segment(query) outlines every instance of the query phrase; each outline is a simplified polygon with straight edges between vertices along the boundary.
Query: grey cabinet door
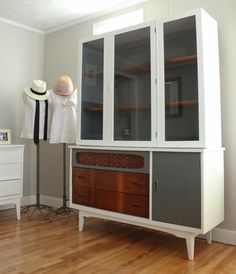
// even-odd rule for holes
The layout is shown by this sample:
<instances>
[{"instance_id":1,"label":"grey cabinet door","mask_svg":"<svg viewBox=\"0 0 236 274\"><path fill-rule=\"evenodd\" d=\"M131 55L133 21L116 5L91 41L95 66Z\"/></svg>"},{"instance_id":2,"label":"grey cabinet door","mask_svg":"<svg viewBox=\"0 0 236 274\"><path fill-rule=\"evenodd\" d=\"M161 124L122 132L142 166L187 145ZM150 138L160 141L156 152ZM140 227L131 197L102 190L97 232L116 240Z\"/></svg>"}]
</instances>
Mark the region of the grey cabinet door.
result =
<instances>
[{"instance_id":1,"label":"grey cabinet door","mask_svg":"<svg viewBox=\"0 0 236 274\"><path fill-rule=\"evenodd\" d=\"M153 154L153 176L152 211L152 219L157 221L174 224L197 228L201 228L201 181L200 158L200 153L170 152L157 152Z\"/></svg>"}]
</instances>

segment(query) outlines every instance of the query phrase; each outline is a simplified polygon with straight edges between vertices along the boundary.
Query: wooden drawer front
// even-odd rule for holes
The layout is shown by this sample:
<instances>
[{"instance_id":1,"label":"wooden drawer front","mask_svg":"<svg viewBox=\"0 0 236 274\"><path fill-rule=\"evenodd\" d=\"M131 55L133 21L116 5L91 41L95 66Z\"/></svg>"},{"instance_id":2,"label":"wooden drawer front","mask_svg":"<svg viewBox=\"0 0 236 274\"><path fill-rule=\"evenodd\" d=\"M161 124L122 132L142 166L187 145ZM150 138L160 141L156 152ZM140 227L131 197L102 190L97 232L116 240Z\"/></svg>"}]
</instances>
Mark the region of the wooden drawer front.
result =
<instances>
[{"instance_id":1,"label":"wooden drawer front","mask_svg":"<svg viewBox=\"0 0 236 274\"><path fill-rule=\"evenodd\" d=\"M0 198L5 196L14 195L20 195L21 193L21 184L19 180L10 180L8 181L0 181Z\"/></svg>"},{"instance_id":2,"label":"wooden drawer front","mask_svg":"<svg viewBox=\"0 0 236 274\"><path fill-rule=\"evenodd\" d=\"M113 191L128 193L142 195L149 195L149 174L137 173L122 172L103 170L91 169L77 168L73 168L73 184L85 187L90 187L96 189L108 190Z\"/></svg>"},{"instance_id":3,"label":"wooden drawer front","mask_svg":"<svg viewBox=\"0 0 236 274\"><path fill-rule=\"evenodd\" d=\"M98 189L108 190L127 193L143 195L148 195L149 193L149 175L147 174L137 173L119 172L113 171L95 170L91 170L91 174L92 178L93 188Z\"/></svg>"},{"instance_id":4,"label":"wooden drawer front","mask_svg":"<svg viewBox=\"0 0 236 274\"><path fill-rule=\"evenodd\" d=\"M122 213L141 217L145 217L148 218L149 216L149 202L148 197L124 193L112 192L100 190L92 190L92 205L93 207L107 210Z\"/></svg>"},{"instance_id":5,"label":"wooden drawer front","mask_svg":"<svg viewBox=\"0 0 236 274\"><path fill-rule=\"evenodd\" d=\"M91 169L77 168L73 168L73 172L72 176L73 184L84 187L90 187L92 186L91 181Z\"/></svg>"},{"instance_id":6,"label":"wooden drawer front","mask_svg":"<svg viewBox=\"0 0 236 274\"><path fill-rule=\"evenodd\" d=\"M20 179L21 175L20 164L0 164L0 180L16 179Z\"/></svg>"},{"instance_id":7,"label":"wooden drawer front","mask_svg":"<svg viewBox=\"0 0 236 274\"><path fill-rule=\"evenodd\" d=\"M91 206L91 191L90 189L85 187L81 187L77 185L73 187L72 202L78 204L84 205Z\"/></svg>"},{"instance_id":8,"label":"wooden drawer front","mask_svg":"<svg viewBox=\"0 0 236 274\"><path fill-rule=\"evenodd\" d=\"M20 161L20 153L19 149L13 148L1 148L0 151L0 164L15 163L19 163Z\"/></svg>"}]
</instances>

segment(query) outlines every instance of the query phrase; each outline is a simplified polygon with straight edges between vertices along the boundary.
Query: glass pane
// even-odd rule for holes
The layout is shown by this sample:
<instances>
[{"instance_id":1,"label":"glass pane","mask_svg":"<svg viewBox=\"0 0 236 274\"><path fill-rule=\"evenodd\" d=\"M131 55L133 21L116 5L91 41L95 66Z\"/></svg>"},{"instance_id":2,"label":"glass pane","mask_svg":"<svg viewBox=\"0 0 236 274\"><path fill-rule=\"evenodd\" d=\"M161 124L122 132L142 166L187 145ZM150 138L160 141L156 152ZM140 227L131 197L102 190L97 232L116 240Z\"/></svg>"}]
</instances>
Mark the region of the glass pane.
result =
<instances>
[{"instance_id":1,"label":"glass pane","mask_svg":"<svg viewBox=\"0 0 236 274\"><path fill-rule=\"evenodd\" d=\"M198 104L198 88L197 65L197 54L196 35L195 16L191 16L186 18L169 22L164 24L164 45L165 67L165 137L166 141L182 141L199 140Z\"/></svg>"},{"instance_id":2,"label":"glass pane","mask_svg":"<svg viewBox=\"0 0 236 274\"><path fill-rule=\"evenodd\" d=\"M81 120L81 139L100 140L103 138L103 73L103 69L104 41L103 39L100 39L89 42L83 44L82 67L82 91Z\"/></svg>"},{"instance_id":3,"label":"glass pane","mask_svg":"<svg viewBox=\"0 0 236 274\"><path fill-rule=\"evenodd\" d=\"M140 141L151 140L151 110L150 106L151 102L151 88L150 65L150 26L142 29L137 30L121 34L115 36L115 63L114 98L114 140L135 140Z\"/></svg>"}]
</instances>

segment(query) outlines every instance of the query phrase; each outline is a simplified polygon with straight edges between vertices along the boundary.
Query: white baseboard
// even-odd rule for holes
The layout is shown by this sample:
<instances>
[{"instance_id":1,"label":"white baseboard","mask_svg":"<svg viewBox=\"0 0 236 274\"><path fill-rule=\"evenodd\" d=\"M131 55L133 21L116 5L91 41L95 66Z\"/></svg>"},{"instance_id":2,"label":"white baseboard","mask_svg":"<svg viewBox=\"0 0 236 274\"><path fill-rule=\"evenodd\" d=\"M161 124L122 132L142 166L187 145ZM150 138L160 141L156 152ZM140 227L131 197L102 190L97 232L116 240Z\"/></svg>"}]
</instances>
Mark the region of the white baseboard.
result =
<instances>
[{"instance_id":1,"label":"white baseboard","mask_svg":"<svg viewBox=\"0 0 236 274\"><path fill-rule=\"evenodd\" d=\"M15 205L11 204L7 205L0 205L0 210L6 210L11 208L15 208Z\"/></svg>"},{"instance_id":2,"label":"white baseboard","mask_svg":"<svg viewBox=\"0 0 236 274\"><path fill-rule=\"evenodd\" d=\"M44 195L41 195L40 199L41 203L52 207L59 208L63 206L63 200L60 198L52 197Z\"/></svg>"},{"instance_id":3,"label":"white baseboard","mask_svg":"<svg viewBox=\"0 0 236 274\"><path fill-rule=\"evenodd\" d=\"M59 208L64 205L62 199L48 196L44 195L41 195L40 198L40 204L45 205L51 206L52 207ZM36 195L32 195L30 196L25 196L21 198L21 206L33 205L36 204ZM0 206L0 210L4 210L9 209L16 207L12 204L8 204L6 205L2 205ZM68 204L67 205L68 207Z\"/></svg>"},{"instance_id":4,"label":"white baseboard","mask_svg":"<svg viewBox=\"0 0 236 274\"><path fill-rule=\"evenodd\" d=\"M216 229L213 229L212 237L213 241L220 242L225 244L236 245L236 231L224 229L218 228L214 228Z\"/></svg>"},{"instance_id":5,"label":"white baseboard","mask_svg":"<svg viewBox=\"0 0 236 274\"><path fill-rule=\"evenodd\" d=\"M32 196L25 196L21 197L21 206L32 205L36 203L36 196L34 195L30 195Z\"/></svg>"},{"instance_id":6,"label":"white baseboard","mask_svg":"<svg viewBox=\"0 0 236 274\"><path fill-rule=\"evenodd\" d=\"M44 195L40 195L40 204L45 205L46 205L57 208L61 207L63 204L63 203L62 199L54 197ZM31 205L36 203L36 196L34 195L32 196L25 196L21 198L21 206Z\"/></svg>"}]
</instances>

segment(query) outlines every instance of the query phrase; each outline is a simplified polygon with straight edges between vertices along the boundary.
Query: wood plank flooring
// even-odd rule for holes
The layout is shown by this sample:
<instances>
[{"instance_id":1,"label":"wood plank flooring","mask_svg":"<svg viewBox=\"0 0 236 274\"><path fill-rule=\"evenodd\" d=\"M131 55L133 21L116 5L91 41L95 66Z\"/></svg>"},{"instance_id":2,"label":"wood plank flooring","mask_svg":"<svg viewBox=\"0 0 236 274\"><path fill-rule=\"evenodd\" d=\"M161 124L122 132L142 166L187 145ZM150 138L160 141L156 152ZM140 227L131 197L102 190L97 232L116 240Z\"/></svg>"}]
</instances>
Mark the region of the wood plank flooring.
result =
<instances>
[{"instance_id":1,"label":"wood plank flooring","mask_svg":"<svg viewBox=\"0 0 236 274\"><path fill-rule=\"evenodd\" d=\"M80 273L91 274L111 274L115 273L130 274L138 273L145 274L167 273L174 274L200 273L223 274L236 274L236 246L225 245L215 242L209 246L205 240L197 239L195 245L195 260L191 261L187 260L185 240L155 231L133 226L91 218L86 220L83 232L79 232L77 228L77 221L74 216L68 217L59 216L54 218L53 222L43 220L37 216L30 221L26 215L22 215L21 221L16 221L15 210L2 210L0 213L0 274L15 273L51 274L55 273L60 274Z\"/></svg>"}]
</instances>

